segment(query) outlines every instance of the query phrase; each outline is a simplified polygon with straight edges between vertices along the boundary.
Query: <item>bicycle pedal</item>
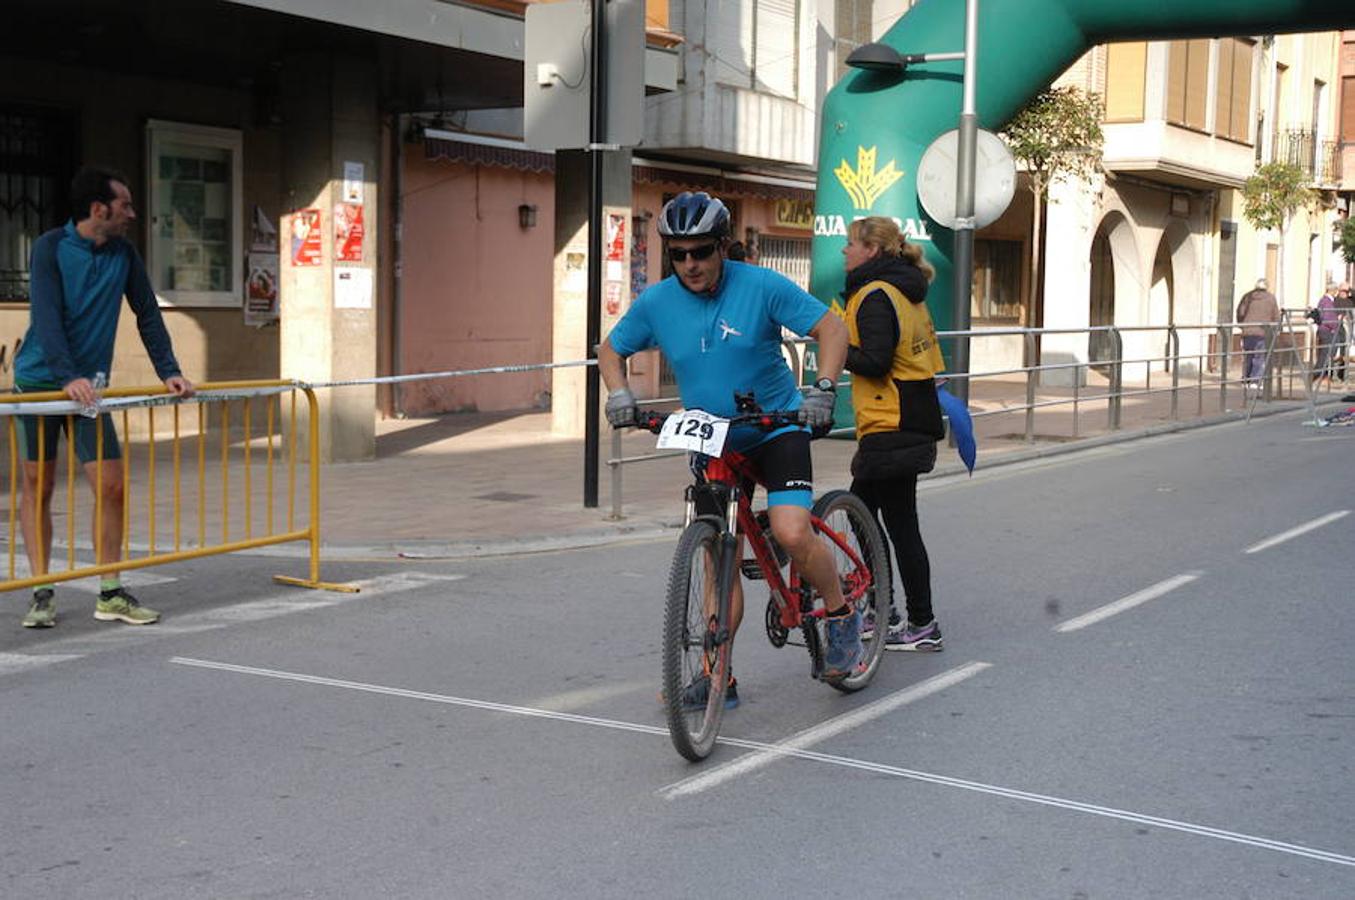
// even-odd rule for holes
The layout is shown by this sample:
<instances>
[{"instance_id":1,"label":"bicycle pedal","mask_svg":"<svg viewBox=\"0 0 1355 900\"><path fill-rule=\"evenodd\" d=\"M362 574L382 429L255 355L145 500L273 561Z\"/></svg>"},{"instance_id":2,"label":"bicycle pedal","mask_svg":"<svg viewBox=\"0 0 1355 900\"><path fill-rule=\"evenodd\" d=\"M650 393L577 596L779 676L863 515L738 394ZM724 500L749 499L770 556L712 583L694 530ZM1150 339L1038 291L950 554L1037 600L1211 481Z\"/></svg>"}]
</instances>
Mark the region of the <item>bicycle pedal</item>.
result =
<instances>
[{"instance_id":1,"label":"bicycle pedal","mask_svg":"<svg viewBox=\"0 0 1355 900\"><path fill-rule=\"evenodd\" d=\"M765 580L763 573L756 559L745 559L740 562L740 568L744 577L750 580Z\"/></svg>"}]
</instances>

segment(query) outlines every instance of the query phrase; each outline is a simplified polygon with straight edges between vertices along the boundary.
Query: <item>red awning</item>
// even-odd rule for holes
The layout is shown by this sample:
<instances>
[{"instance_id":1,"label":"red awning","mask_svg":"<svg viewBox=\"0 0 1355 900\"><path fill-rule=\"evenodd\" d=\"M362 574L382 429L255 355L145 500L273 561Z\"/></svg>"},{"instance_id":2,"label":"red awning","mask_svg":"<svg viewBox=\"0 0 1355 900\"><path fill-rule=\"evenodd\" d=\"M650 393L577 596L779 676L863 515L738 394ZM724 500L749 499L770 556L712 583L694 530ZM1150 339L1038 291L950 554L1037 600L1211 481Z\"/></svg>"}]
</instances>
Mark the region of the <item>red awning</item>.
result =
<instances>
[{"instance_id":1,"label":"red awning","mask_svg":"<svg viewBox=\"0 0 1355 900\"><path fill-rule=\"evenodd\" d=\"M425 136L424 141L426 159L443 159L475 165L486 165L533 173L549 173L555 170L554 158L552 154L522 149L498 147Z\"/></svg>"}]
</instances>

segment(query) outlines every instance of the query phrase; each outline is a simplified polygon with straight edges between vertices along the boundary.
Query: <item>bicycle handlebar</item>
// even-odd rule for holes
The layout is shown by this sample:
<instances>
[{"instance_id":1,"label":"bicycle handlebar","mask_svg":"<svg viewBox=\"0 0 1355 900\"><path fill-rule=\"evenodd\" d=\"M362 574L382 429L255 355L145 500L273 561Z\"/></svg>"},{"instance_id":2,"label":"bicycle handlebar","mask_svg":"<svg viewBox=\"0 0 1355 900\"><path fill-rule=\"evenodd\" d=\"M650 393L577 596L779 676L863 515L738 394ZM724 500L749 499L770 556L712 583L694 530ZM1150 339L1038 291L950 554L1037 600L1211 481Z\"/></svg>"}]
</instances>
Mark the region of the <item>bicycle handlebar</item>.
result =
<instances>
[{"instance_id":1,"label":"bicycle handlebar","mask_svg":"<svg viewBox=\"0 0 1355 900\"><path fill-rule=\"evenodd\" d=\"M793 411L783 411L742 414L726 418L731 426L742 425L753 425L762 430L769 431L789 425L806 425L803 410ZM671 414L651 410L637 409L635 427L658 434Z\"/></svg>"}]
</instances>

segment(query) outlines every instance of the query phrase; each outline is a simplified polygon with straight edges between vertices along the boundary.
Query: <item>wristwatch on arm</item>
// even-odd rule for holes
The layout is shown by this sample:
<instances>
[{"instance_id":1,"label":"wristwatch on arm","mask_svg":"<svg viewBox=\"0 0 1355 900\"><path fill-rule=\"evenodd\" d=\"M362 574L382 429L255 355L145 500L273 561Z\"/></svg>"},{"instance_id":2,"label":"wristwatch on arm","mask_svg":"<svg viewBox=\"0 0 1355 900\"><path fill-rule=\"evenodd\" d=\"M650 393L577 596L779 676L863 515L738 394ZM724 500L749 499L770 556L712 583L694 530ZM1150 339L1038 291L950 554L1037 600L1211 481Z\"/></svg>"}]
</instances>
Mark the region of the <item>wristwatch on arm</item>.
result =
<instances>
[{"instance_id":1,"label":"wristwatch on arm","mask_svg":"<svg viewBox=\"0 0 1355 900\"><path fill-rule=\"evenodd\" d=\"M836 381L827 377L821 377L814 383L814 387L820 390L832 393L836 393Z\"/></svg>"}]
</instances>

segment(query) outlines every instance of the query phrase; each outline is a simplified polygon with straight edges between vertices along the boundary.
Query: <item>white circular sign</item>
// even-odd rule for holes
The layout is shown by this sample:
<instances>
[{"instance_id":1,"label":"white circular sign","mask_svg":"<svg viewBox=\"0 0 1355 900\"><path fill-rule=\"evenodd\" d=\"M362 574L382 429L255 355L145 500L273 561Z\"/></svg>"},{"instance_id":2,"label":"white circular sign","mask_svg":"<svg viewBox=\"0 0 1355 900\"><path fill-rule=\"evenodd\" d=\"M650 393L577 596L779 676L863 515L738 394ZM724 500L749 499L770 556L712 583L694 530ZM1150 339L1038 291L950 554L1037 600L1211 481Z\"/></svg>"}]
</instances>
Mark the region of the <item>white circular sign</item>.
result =
<instances>
[{"instance_id":1,"label":"white circular sign","mask_svg":"<svg viewBox=\"0 0 1355 900\"><path fill-rule=\"evenodd\" d=\"M1005 212L1015 193L1016 168L1014 159L1003 141L994 133L981 129L977 131L974 224L976 229L992 224ZM937 223L948 228L955 227L959 131L954 129L940 135L925 151L918 165L916 180L918 195L924 209Z\"/></svg>"}]
</instances>

